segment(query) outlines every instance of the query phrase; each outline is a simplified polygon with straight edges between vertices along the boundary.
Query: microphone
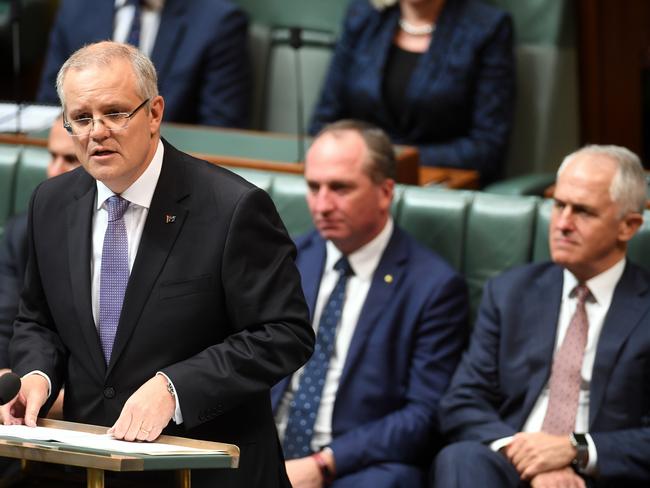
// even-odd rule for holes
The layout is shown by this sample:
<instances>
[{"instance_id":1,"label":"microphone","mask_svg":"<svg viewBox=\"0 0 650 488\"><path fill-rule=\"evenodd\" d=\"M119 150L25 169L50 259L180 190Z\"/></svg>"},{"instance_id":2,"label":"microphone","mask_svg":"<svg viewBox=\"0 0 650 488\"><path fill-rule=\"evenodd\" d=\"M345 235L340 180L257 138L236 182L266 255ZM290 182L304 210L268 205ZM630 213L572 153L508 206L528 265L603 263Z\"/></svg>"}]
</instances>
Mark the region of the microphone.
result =
<instances>
[{"instance_id":1,"label":"microphone","mask_svg":"<svg viewBox=\"0 0 650 488\"><path fill-rule=\"evenodd\" d=\"M21 386L21 380L19 376L12 372L8 372L0 377L0 405L3 405L9 402L17 395L20 390Z\"/></svg>"},{"instance_id":2,"label":"microphone","mask_svg":"<svg viewBox=\"0 0 650 488\"><path fill-rule=\"evenodd\" d=\"M297 126L298 162L303 162L304 156L304 141L305 137L304 133L303 110L304 100L300 59L300 55L299 51L303 44L302 33L302 29L298 27L291 27L289 30L289 45L294 51L294 59L296 87L296 101L297 107L296 111L297 119Z\"/></svg>"}]
</instances>

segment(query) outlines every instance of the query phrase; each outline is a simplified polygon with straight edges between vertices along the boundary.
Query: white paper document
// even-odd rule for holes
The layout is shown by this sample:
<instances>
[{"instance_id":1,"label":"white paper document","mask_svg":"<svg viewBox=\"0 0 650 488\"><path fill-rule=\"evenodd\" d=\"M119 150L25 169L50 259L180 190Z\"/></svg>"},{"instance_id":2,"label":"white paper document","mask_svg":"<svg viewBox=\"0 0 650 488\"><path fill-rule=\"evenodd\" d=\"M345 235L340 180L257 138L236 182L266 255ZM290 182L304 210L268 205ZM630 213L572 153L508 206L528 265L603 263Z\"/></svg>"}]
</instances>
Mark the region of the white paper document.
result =
<instances>
[{"instance_id":1,"label":"white paper document","mask_svg":"<svg viewBox=\"0 0 650 488\"><path fill-rule=\"evenodd\" d=\"M70 430L41 427L34 428L21 425L0 425L0 436L17 438L22 440L45 441L54 441L73 446L125 453L158 455L185 454L211 454L224 453L226 451L201 449L162 443L132 442L117 440L107 434L95 434Z\"/></svg>"},{"instance_id":2,"label":"white paper document","mask_svg":"<svg viewBox=\"0 0 650 488\"><path fill-rule=\"evenodd\" d=\"M22 105L19 112L17 104L13 103L0 103L0 132L32 132L39 131L50 128L53 123L61 112L61 108L57 106L33 105Z\"/></svg>"}]
</instances>

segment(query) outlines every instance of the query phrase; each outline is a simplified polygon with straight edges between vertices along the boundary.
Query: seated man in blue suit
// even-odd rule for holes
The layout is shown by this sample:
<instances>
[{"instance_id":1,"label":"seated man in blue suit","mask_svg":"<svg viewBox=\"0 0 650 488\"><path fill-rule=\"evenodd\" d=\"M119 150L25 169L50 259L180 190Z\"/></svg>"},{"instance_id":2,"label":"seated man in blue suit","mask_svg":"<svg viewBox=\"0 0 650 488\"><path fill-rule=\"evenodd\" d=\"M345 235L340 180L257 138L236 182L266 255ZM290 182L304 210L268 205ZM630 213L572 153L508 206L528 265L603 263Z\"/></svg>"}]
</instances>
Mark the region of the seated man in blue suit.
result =
<instances>
[{"instance_id":1,"label":"seated man in blue suit","mask_svg":"<svg viewBox=\"0 0 650 488\"><path fill-rule=\"evenodd\" d=\"M475 486L504 488L521 486L544 487L615 487L650 486L650 275L626 259L627 244L642 224L646 195L646 178L638 157L623 147L612 146L588 146L568 156L559 168L549 232L552 262L532 264L511 270L487 283L470 345L440 405L440 425L455 443L443 449L436 459L435 485L446 488Z\"/></svg>"},{"instance_id":2,"label":"seated man in blue suit","mask_svg":"<svg viewBox=\"0 0 650 488\"><path fill-rule=\"evenodd\" d=\"M153 60L158 76L159 90L165 101L165 121L170 122L188 123L229 127L247 127L249 123L250 69L247 51L247 20L243 11L229 0L96 0L91 3L84 0L62 0L51 33L41 82L37 96L38 102L59 104L55 83L58 70L70 55L86 44L107 39L133 44Z\"/></svg>"},{"instance_id":3,"label":"seated man in blue suit","mask_svg":"<svg viewBox=\"0 0 650 488\"><path fill-rule=\"evenodd\" d=\"M308 187L307 201L317 230L299 239L297 263L318 338L315 353L304 369L281 382L272 390L276 419L283 442L287 471L294 487L420 487L426 483L426 470L436 432L435 419L439 400L455 370L464 341L468 305L466 287L460 276L443 259L424 248L394 224L389 213L394 189L395 159L390 140L381 130L362 122L341 121L323 129L306 156L305 176Z\"/></svg>"}]
</instances>

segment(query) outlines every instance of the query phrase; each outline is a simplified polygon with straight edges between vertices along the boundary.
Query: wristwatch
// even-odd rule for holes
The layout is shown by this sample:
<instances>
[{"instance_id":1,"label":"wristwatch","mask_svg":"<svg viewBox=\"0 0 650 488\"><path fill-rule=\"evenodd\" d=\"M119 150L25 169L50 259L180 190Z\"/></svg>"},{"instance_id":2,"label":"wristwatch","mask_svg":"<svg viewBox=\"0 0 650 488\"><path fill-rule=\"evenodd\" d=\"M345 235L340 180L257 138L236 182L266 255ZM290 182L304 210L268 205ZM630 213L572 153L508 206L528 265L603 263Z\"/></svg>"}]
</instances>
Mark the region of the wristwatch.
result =
<instances>
[{"instance_id":1,"label":"wristwatch","mask_svg":"<svg viewBox=\"0 0 650 488\"><path fill-rule=\"evenodd\" d=\"M579 471L586 469L589 459L589 455L588 442L585 434L581 433L577 433L573 432L569 437L572 445L576 450L576 456L572 461L572 465Z\"/></svg>"}]
</instances>

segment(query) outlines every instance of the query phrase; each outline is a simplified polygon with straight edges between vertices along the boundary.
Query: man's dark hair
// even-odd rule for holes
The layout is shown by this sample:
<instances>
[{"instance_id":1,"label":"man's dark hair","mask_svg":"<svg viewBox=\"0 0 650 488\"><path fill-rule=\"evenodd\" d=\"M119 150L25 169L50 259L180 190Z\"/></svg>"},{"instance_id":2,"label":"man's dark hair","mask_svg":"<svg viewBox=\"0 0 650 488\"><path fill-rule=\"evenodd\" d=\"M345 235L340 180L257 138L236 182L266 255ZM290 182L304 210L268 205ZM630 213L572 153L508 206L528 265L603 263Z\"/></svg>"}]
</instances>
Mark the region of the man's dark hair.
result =
<instances>
[{"instance_id":1,"label":"man's dark hair","mask_svg":"<svg viewBox=\"0 0 650 488\"><path fill-rule=\"evenodd\" d=\"M327 125L317 134L316 138L326 134L331 134L335 136L339 133L346 131L355 131L360 135L364 142L368 151L368 158L364 165L365 171L373 182L377 184L382 182L387 179L395 179L396 175L396 161L395 154L392 143L386 133L378 127L372 124L361 121L349 119L344 119Z\"/></svg>"}]
</instances>

